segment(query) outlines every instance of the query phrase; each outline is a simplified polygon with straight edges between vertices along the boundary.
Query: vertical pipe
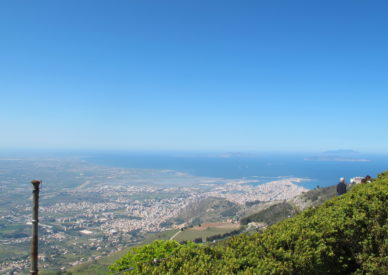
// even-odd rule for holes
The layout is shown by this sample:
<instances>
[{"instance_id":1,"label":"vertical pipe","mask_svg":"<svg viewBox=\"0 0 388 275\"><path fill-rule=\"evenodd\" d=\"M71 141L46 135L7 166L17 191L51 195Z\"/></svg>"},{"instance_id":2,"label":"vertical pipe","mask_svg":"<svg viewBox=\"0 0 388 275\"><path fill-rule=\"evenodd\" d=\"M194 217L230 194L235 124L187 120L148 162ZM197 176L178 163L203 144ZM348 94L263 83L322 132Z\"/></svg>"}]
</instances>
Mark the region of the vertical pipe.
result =
<instances>
[{"instance_id":1,"label":"vertical pipe","mask_svg":"<svg viewBox=\"0 0 388 275\"><path fill-rule=\"evenodd\" d=\"M32 201L32 236L31 257L31 270L30 274L33 275L38 275L38 220L39 198L39 186L41 183L41 181L35 180L31 181L31 182L34 188L32 192L33 196Z\"/></svg>"}]
</instances>

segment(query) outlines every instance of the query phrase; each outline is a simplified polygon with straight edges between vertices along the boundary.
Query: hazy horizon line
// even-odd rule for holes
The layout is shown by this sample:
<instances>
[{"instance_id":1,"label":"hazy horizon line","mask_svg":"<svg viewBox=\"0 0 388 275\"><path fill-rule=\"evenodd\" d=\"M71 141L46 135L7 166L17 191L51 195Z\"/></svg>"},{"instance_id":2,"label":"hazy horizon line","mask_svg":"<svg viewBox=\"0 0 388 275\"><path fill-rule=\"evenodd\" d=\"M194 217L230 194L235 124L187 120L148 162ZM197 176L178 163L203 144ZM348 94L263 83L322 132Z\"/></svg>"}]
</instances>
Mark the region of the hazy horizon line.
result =
<instances>
[{"instance_id":1,"label":"hazy horizon line","mask_svg":"<svg viewBox=\"0 0 388 275\"><path fill-rule=\"evenodd\" d=\"M70 148L63 147L59 148L53 148L49 147L45 148L34 148L30 147L16 148L0 148L0 154L12 154L16 153L18 154L22 153L33 154L42 153L57 154L102 153L141 153L148 154L152 153L173 154L248 154L266 154L270 153L277 154L311 154L334 153L338 152L339 153L370 154L388 154L388 150L358 150L346 148L333 149L331 148L321 150L317 149L316 150L308 149L300 150L294 149L284 150L256 149L227 149L223 150L219 149L192 149L152 148L78 148L74 147Z\"/></svg>"}]
</instances>

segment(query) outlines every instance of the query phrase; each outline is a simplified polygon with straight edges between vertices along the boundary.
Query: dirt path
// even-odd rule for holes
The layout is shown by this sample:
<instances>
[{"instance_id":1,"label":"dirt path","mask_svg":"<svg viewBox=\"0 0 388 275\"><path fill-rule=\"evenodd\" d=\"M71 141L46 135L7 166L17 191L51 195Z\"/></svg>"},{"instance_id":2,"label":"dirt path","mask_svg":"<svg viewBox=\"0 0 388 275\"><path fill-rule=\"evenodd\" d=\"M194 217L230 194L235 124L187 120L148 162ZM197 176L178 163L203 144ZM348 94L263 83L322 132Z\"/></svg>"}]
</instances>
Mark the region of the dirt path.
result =
<instances>
[{"instance_id":1,"label":"dirt path","mask_svg":"<svg viewBox=\"0 0 388 275\"><path fill-rule=\"evenodd\" d=\"M183 231L180 230L174 234L170 239L171 240L172 240Z\"/></svg>"}]
</instances>

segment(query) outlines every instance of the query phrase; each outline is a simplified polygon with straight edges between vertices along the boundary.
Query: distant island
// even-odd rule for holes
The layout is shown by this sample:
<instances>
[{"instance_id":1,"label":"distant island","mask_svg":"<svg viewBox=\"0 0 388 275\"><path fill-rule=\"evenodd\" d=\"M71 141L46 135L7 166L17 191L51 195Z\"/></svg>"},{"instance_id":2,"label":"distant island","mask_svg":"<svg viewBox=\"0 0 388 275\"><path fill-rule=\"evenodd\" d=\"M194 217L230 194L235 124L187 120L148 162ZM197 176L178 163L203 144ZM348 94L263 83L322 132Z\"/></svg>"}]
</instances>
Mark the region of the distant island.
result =
<instances>
[{"instance_id":1,"label":"distant island","mask_svg":"<svg viewBox=\"0 0 388 275\"><path fill-rule=\"evenodd\" d=\"M338 150L329 150L317 155L305 158L306 161L319 161L338 162L368 162L371 160L361 157L360 153L356 151L349 149L340 149Z\"/></svg>"},{"instance_id":2,"label":"distant island","mask_svg":"<svg viewBox=\"0 0 388 275\"><path fill-rule=\"evenodd\" d=\"M343 155L347 154L345 155L354 154L360 154L360 153L354 150L348 149L339 149L337 150L329 150L322 153L325 154L330 154Z\"/></svg>"},{"instance_id":3,"label":"distant island","mask_svg":"<svg viewBox=\"0 0 388 275\"><path fill-rule=\"evenodd\" d=\"M303 160L310 161L319 161L344 162L367 162L371 161L369 159L359 158L353 158L338 156L310 156L312 157L307 157Z\"/></svg>"}]
</instances>

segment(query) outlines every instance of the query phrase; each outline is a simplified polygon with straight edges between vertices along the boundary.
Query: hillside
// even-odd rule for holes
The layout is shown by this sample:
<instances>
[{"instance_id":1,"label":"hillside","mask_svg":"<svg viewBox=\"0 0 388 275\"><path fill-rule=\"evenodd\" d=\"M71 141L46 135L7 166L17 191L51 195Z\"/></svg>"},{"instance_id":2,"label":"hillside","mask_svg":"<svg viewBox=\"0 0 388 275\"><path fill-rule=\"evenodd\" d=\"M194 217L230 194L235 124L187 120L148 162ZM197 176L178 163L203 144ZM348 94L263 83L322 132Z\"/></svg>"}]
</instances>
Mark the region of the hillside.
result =
<instances>
[{"instance_id":1,"label":"hillside","mask_svg":"<svg viewBox=\"0 0 388 275\"><path fill-rule=\"evenodd\" d=\"M190 204L183 209L178 217L172 219L168 222L175 225L185 223L189 225L197 225L202 223L223 222L227 219L238 220L244 225L250 222L260 222L270 226L288 217L294 216L301 211L309 207L320 205L328 199L335 197L336 193L336 186L331 186L307 191L288 201L279 201L261 202L259 201L246 203L245 205L240 205L227 200L223 198L208 197Z\"/></svg>"},{"instance_id":2,"label":"hillside","mask_svg":"<svg viewBox=\"0 0 388 275\"><path fill-rule=\"evenodd\" d=\"M258 212L248 216L241 219L240 222L242 225L246 225L252 222L256 222L261 223L266 225L271 225L276 223L288 217L294 216L297 213L293 206L289 203L285 202L281 202L270 206Z\"/></svg>"},{"instance_id":3,"label":"hillside","mask_svg":"<svg viewBox=\"0 0 388 275\"><path fill-rule=\"evenodd\" d=\"M228 218L234 218L236 214L240 209L239 205L223 198L208 197L194 202L185 207L181 212L178 217L171 219L171 224L181 224L185 223L191 225L197 225L203 223L216 222L220 222Z\"/></svg>"},{"instance_id":4,"label":"hillside","mask_svg":"<svg viewBox=\"0 0 388 275\"><path fill-rule=\"evenodd\" d=\"M327 200L335 197L337 193L336 192L336 185L331 186L322 188L317 188L301 194L297 196L289 202L294 205L298 211L301 211L310 207L314 206L318 206L322 204ZM353 187L352 186L348 186L348 190L349 190Z\"/></svg>"},{"instance_id":5,"label":"hillside","mask_svg":"<svg viewBox=\"0 0 388 275\"><path fill-rule=\"evenodd\" d=\"M179 230L167 230L162 232L154 233L147 234L142 242L133 244L132 246L120 251L118 251L94 261L91 261L76 265L59 274L74 275L86 275L90 274L99 275L103 275L108 273L110 265L127 254L129 250L140 245L143 246L156 240L168 240ZM59 271L48 271L40 272L44 275L57 275Z\"/></svg>"},{"instance_id":6,"label":"hillside","mask_svg":"<svg viewBox=\"0 0 388 275\"><path fill-rule=\"evenodd\" d=\"M305 209L312 207L318 206L322 204L327 200L332 198L336 196L336 186L330 186L323 188L317 188L303 193L288 201L277 202L263 203L257 204L262 208L258 209L256 207L256 212L253 212L253 207L245 209L245 213L251 213L240 219L241 225L246 225L252 222L260 223L262 228L271 225L272 225L285 219L294 216Z\"/></svg>"},{"instance_id":7,"label":"hillside","mask_svg":"<svg viewBox=\"0 0 388 275\"><path fill-rule=\"evenodd\" d=\"M257 233L249 236L244 234L236 236L215 245L164 245L175 249L165 249L161 255L163 259L152 264L148 261L129 261L124 258L111 267L113 271L126 270L130 265L136 268L130 272L138 274L330 274L384 274L388 268L388 245L386 241L388 232L387 216L388 202L388 172L379 175L378 179L371 183L356 186L345 195L331 199L318 207L313 207L302 212L296 216L269 227L264 233ZM153 257L153 251L159 251L160 243L144 248L148 252L147 257Z\"/></svg>"},{"instance_id":8,"label":"hillside","mask_svg":"<svg viewBox=\"0 0 388 275\"><path fill-rule=\"evenodd\" d=\"M288 201L282 201L262 202L260 201L250 202L245 205L238 205L221 198L206 198L195 202L184 208L178 217L170 220L170 224L177 224L185 222L189 225L198 225L199 223L216 222L222 222L226 219L230 219L239 220L243 226L250 222L257 222L254 226L246 228L241 228L241 232L245 230L252 232L257 232L256 225L260 225L259 230L276 223L284 219L295 215L305 208L319 205L336 195L336 186L331 186L307 191ZM67 270L73 274L106 274L108 267L116 260L124 255L128 249L123 250L125 251L114 253L111 255L92 262L87 262ZM192 230L190 226L173 239L179 242L193 240L202 237L205 241L210 236L218 236L230 232L234 234L239 233L234 226L228 229L209 228L203 231ZM149 235L145 240L136 246L147 244L156 239L161 240L168 240L177 230L168 230L166 231ZM231 215L225 215L226 212ZM54 274L54 272L47 274Z\"/></svg>"}]
</instances>

